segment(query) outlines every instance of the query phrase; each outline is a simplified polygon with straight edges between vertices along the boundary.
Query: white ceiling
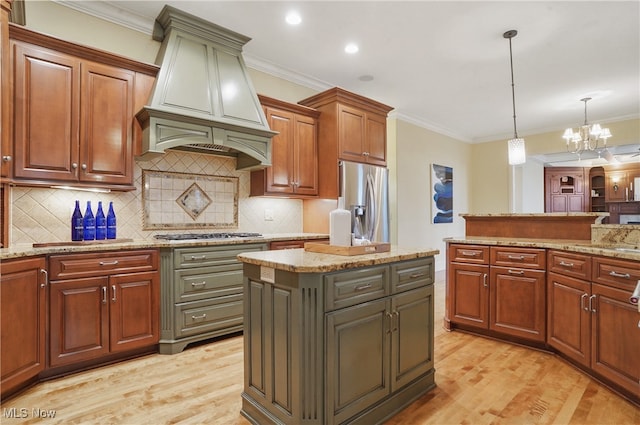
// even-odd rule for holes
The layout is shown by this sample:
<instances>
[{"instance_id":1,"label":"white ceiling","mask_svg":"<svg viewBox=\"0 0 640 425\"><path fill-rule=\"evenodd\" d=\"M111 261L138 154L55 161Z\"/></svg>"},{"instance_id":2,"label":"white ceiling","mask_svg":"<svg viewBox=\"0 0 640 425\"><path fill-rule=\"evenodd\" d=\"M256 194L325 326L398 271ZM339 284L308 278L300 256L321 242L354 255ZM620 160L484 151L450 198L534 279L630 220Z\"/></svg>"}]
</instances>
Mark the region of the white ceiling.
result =
<instances>
[{"instance_id":1,"label":"white ceiling","mask_svg":"<svg viewBox=\"0 0 640 425\"><path fill-rule=\"evenodd\" d=\"M321 90L337 85L394 107L397 117L467 142L478 142L511 138L514 134L508 40L502 36L505 31L515 29L519 32L512 42L518 135L522 136L557 130L559 141L564 127L576 127L584 121L583 97L593 97L588 106L589 122L609 122L640 117L640 1L336 1L129 1L79 2L58 0L63 4L118 22L150 34L155 19L165 3L252 38L242 51L248 66ZM285 14L293 8L302 15L302 23L294 28L284 23ZM356 55L346 55L343 50L345 43L354 41L361 49ZM360 76L372 75L373 81L361 81Z\"/></svg>"}]
</instances>

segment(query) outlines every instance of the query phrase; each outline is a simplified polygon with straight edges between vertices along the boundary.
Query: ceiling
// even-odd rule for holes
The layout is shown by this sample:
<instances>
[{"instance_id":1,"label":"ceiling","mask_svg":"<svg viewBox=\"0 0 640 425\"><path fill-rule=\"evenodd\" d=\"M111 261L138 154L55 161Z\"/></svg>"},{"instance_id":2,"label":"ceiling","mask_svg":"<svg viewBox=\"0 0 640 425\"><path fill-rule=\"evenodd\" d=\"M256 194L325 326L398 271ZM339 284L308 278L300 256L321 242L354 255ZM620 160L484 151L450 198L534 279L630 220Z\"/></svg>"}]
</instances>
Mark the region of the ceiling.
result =
<instances>
[{"instance_id":1,"label":"ceiling","mask_svg":"<svg viewBox=\"0 0 640 425\"><path fill-rule=\"evenodd\" d=\"M602 123L640 117L640 1L634 1L354 1L125 1L81 2L58 0L58 2L150 34L156 17L165 3L252 38L242 51L248 66L321 91L337 85L394 107L392 114L407 121L470 143L512 138L514 132L508 39L502 37L505 31L515 29L519 32L512 42L518 136L558 130L559 144L563 128L576 127L584 121L584 105L579 99L591 96L588 106L589 123ZM295 27L284 22L286 12L293 9L301 15L303 22ZM360 48L358 54L348 55L343 50L346 42L357 42Z\"/></svg>"}]
</instances>

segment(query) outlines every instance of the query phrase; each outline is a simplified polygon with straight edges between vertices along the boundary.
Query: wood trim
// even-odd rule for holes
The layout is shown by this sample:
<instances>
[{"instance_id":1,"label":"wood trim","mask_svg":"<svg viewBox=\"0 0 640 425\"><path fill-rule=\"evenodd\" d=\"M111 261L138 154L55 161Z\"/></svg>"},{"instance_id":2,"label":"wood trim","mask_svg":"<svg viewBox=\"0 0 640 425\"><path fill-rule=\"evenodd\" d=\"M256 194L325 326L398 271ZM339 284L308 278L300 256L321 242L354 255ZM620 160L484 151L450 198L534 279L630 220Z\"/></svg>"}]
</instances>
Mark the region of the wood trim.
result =
<instances>
[{"instance_id":1,"label":"wood trim","mask_svg":"<svg viewBox=\"0 0 640 425\"><path fill-rule=\"evenodd\" d=\"M0 234L0 248L4 248L8 247L10 243L9 238L9 221L10 211L9 200L10 188L8 184L2 184L0 187L0 219L1 223Z\"/></svg>"},{"instance_id":2,"label":"wood trim","mask_svg":"<svg viewBox=\"0 0 640 425\"><path fill-rule=\"evenodd\" d=\"M596 223L599 217L595 216L552 215L534 217L525 215L519 216L498 215L494 216L465 216L465 231L467 237L497 237L520 238L553 239L584 240L591 240L591 225Z\"/></svg>"}]
</instances>

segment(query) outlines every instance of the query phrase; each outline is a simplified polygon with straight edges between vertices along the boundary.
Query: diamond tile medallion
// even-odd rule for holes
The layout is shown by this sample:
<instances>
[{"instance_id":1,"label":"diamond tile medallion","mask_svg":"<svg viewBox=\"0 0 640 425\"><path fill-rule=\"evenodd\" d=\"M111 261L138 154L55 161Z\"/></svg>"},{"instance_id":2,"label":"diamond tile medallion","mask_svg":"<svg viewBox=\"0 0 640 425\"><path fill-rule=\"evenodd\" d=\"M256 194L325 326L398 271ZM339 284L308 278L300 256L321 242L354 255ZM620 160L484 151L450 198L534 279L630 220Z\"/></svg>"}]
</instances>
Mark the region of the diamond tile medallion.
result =
<instances>
[{"instance_id":1,"label":"diamond tile medallion","mask_svg":"<svg viewBox=\"0 0 640 425\"><path fill-rule=\"evenodd\" d=\"M207 207L212 203L211 198L199 187L197 183L193 183L176 201L191 217L192 219L196 220Z\"/></svg>"}]
</instances>

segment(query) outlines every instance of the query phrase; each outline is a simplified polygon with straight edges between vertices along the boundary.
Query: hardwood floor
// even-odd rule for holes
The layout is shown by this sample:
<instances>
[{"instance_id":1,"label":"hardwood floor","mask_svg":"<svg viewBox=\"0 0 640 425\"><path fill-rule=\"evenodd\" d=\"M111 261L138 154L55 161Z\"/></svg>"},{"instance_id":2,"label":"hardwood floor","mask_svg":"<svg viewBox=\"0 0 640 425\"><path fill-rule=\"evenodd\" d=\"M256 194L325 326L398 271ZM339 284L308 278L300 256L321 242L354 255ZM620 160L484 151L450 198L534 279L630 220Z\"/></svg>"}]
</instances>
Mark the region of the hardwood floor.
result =
<instances>
[{"instance_id":1,"label":"hardwood floor","mask_svg":"<svg viewBox=\"0 0 640 425\"><path fill-rule=\"evenodd\" d=\"M623 399L553 355L505 343L457 332L446 333L441 326L444 309L444 273L438 273L436 287L436 305L435 359L437 387L390 420L385 425L473 424L640 424L640 409ZM240 414L243 370L242 335L192 347L177 355L153 355L43 383L3 403L0 419L1 424L112 424L125 425L188 424L243 425L250 424ZM35 408L56 415L45 419L37 417Z\"/></svg>"}]
</instances>

